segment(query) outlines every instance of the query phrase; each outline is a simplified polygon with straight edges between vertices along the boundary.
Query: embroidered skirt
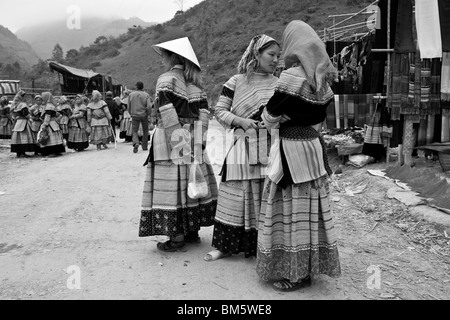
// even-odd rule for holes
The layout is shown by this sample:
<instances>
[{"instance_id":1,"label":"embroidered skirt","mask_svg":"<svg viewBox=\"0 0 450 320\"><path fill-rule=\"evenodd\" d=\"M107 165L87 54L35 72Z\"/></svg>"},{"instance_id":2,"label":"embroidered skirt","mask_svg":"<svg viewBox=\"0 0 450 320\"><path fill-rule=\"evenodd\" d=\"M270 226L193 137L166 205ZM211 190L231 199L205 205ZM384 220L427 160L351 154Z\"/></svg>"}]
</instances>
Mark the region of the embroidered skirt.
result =
<instances>
[{"instance_id":1,"label":"embroidered skirt","mask_svg":"<svg viewBox=\"0 0 450 320\"><path fill-rule=\"evenodd\" d=\"M49 135L49 139L48 140L44 146L39 146L38 148L38 152L45 156L53 154L59 154L64 153L66 152L65 147L63 143L63 138L61 130L53 130L51 126L48 126Z\"/></svg>"},{"instance_id":2,"label":"embroidered skirt","mask_svg":"<svg viewBox=\"0 0 450 320\"><path fill-rule=\"evenodd\" d=\"M70 149L85 149L89 147L89 139L85 129L76 127L69 127L69 133L67 143L67 147Z\"/></svg>"},{"instance_id":3,"label":"embroidered skirt","mask_svg":"<svg viewBox=\"0 0 450 320\"><path fill-rule=\"evenodd\" d=\"M327 180L323 177L315 180L289 186L284 190L266 178L262 199L260 217L259 221L256 268L257 273L263 281L286 279L295 282L310 275L324 274L333 277L338 277L341 273L336 234L333 224L329 199L329 186Z\"/></svg>"},{"instance_id":4,"label":"embroidered skirt","mask_svg":"<svg viewBox=\"0 0 450 320\"><path fill-rule=\"evenodd\" d=\"M0 120L0 139L11 139L12 135L12 122L8 119L5 120L1 119ZM4 121L1 121L2 120Z\"/></svg>"},{"instance_id":5,"label":"embroidered skirt","mask_svg":"<svg viewBox=\"0 0 450 320\"><path fill-rule=\"evenodd\" d=\"M239 254L241 252L245 253L245 257L256 256L257 233L262 191L264 179L253 179L255 180L233 181L221 182L219 188L219 195L213 235L212 246L221 251L227 253Z\"/></svg>"},{"instance_id":6,"label":"embroidered skirt","mask_svg":"<svg viewBox=\"0 0 450 320\"><path fill-rule=\"evenodd\" d=\"M165 235L171 237L180 234L186 235L190 232L196 232L202 227L213 226L217 203L217 182L211 165L204 163L201 166L204 176L208 184L210 193L207 197L200 199L192 199L188 197L187 191L189 172L189 165L177 165L170 161L156 161L149 164L147 169L143 192L141 216L139 228L139 237L143 237L159 235Z\"/></svg>"},{"instance_id":7,"label":"embroidered skirt","mask_svg":"<svg viewBox=\"0 0 450 320\"><path fill-rule=\"evenodd\" d=\"M25 128L21 131L13 131L11 138L11 152L15 153L34 152L37 150L35 137L31 129L29 121L25 126Z\"/></svg>"},{"instance_id":8,"label":"embroidered skirt","mask_svg":"<svg viewBox=\"0 0 450 320\"><path fill-rule=\"evenodd\" d=\"M95 145L102 144L106 144L110 142L114 142L114 138L111 126L107 125L103 126L93 126L91 127L92 129L90 137L91 139L90 143Z\"/></svg>"}]
</instances>

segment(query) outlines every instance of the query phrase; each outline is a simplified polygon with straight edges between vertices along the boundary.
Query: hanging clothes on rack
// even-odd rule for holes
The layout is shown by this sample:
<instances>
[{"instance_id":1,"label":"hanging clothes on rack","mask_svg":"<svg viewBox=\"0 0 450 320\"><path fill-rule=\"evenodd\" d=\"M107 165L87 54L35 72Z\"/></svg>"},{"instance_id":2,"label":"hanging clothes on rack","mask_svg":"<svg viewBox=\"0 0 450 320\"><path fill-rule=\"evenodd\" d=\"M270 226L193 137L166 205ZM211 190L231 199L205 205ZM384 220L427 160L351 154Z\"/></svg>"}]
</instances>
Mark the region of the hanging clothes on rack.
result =
<instances>
[{"instance_id":1,"label":"hanging clothes on rack","mask_svg":"<svg viewBox=\"0 0 450 320\"><path fill-rule=\"evenodd\" d=\"M381 160L386 154L386 149L388 145L389 138L392 137L392 126L391 121L390 114L388 109L383 102L379 101L376 104L376 108L373 114L370 123L366 127L366 131L364 141L363 149L362 153L369 156L373 157L377 161Z\"/></svg>"}]
</instances>

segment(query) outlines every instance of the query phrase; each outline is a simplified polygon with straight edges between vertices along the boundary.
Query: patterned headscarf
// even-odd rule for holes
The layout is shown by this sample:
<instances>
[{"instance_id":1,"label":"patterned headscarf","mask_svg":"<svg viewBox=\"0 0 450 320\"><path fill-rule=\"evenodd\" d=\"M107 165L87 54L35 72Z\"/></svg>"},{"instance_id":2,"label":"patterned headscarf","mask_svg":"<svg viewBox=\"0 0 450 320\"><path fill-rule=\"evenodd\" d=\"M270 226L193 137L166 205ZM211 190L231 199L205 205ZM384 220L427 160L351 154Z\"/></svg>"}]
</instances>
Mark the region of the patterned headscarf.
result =
<instances>
[{"instance_id":1,"label":"patterned headscarf","mask_svg":"<svg viewBox=\"0 0 450 320\"><path fill-rule=\"evenodd\" d=\"M41 99L42 101L42 96L38 94L36 96L35 94L34 101L38 99Z\"/></svg>"},{"instance_id":2,"label":"patterned headscarf","mask_svg":"<svg viewBox=\"0 0 450 320\"><path fill-rule=\"evenodd\" d=\"M103 98L101 93L97 90L93 90L92 95L92 101L97 102L101 100L103 99L101 98Z\"/></svg>"},{"instance_id":3,"label":"patterned headscarf","mask_svg":"<svg viewBox=\"0 0 450 320\"><path fill-rule=\"evenodd\" d=\"M53 95L49 92L45 92L41 94L43 102L43 105L46 105L50 103L50 104L54 104L54 102Z\"/></svg>"},{"instance_id":4,"label":"patterned headscarf","mask_svg":"<svg viewBox=\"0 0 450 320\"><path fill-rule=\"evenodd\" d=\"M288 24L283 34L283 48L285 67L288 69L299 62L305 71L308 83L318 96L322 96L328 89L327 85L337 80L337 71L333 65L326 50L325 45L314 30L309 25L304 22L296 19Z\"/></svg>"},{"instance_id":5,"label":"patterned headscarf","mask_svg":"<svg viewBox=\"0 0 450 320\"><path fill-rule=\"evenodd\" d=\"M248 74L253 71L257 64L256 56L260 49L267 43L272 41L278 44L276 40L264 34L260 34L254 37L253 37L249 44L240 61L238 67L238 74Z\"/></svg>"},{"instance_id":6,"label":"patterned headscarf","mask_svg":"<svg viewBox=\"0 0 450 320\"><path fill-rule=\"evenodd\" d=\"M21 110L25 107L27 107L27 105L24 100L25 92L26 91L20 90L19 91L15 96L12 103L11 108L11 110L13 110L17 112Z\"/></svg>"}]
</instances>

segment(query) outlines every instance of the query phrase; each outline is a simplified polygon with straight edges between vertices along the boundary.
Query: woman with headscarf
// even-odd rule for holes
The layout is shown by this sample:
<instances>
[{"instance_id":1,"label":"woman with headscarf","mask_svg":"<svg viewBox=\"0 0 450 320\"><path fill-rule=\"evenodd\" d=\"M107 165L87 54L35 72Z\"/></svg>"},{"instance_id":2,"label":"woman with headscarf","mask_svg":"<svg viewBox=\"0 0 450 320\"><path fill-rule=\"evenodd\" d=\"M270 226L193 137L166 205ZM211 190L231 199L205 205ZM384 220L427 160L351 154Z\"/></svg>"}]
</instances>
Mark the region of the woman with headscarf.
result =
<instances>
[{"instance_id":1,"label":"woman with headscarf","mask_svg":"<svg viewBox=\"0 0 450 320\"><path fill-rule=\"evenodd\" d=\"M234 142L227 154L220 174L222 178L219 188L218 204L215 219L212 246L216 249L206 254L204 260L211 261L234 254L244 253L246 258L256 256L257 228L263 184L265 176L265 166L264 159L258 157L257 147L258 137L258 130L263 126L260 116L262 109L273 94L277 79L273 74L277 66L280 56L280 46L276 40L261 33L253 38L242 57L238 66L238 73L229 79L224 85L215 110L216 119L224 128L234 130ZM266 144L266 157L268 151L267 140L262 139ZM252 160L252 154L257 156Z\"/></svg>"},{"instance_id":2,"label":"woman with headscarf","mask_svg":"<svg viewBox=\"0 0 450 320\"><path fill-rule=\"evenodd\" d=\"M11 152L17 154L17 157L28 157L25 152L36 152L36 142L35 137L32 132L28 104L23 100L26 93L21 89L16 95L13 101L11 108L11 114L14 120L14 125L12 130L11 143Z\"/></svg>"},{"instance_id":3,"label":"woman with headscarf","mask_svg":"<svg viewBox=\"0 0 450 320\"><path fill-rule=\"evenodd\" d=\"M43 103L41 95L36 95L34 98L34 103L31 107L30 109L31 123L32 131L35 137L36 142L37 140L37 135L40 129L43 122L44 116L44 107L42 103Z\"/></svg>"},{"instance_id":4,"label":"woman with headscarf","mask_svg":"<svg viewBox=\"0 0 450 320\"><path fill-rule=\"evenodd\" d=\"M89 140L88 136L86 132L87 119L86 110L86 106L83 101L83 96L79 93L74 100L74 107L72 115L69 116L69 134L67 142L67 146L69 149L73 149L77 151L82 151L89 147Z\"/></svg>"},{"instance_id":5,"label":"woman with headscarf","mask_svg":"<svg viewBox=\"0 0 450 320\"><path fill-rule=\"evenodd\" d=\"M265 281L274 280L274 289L284 291L292 291L311 285L311 277L323 274L337 278L341 273L337 243L337 236L334 228L330 206L328 177L333 173L328 165L326 150L323 140L317 129L326 118L327 107L335 96L329 85L337 79L337 72L330 60L323 43L314 30L307 24L301 21L293 21L287 25L283 35L283 51L286 70L282 72L276 86L274 95L269 101L262 116L264 122L269 129L279 128L279 139L273 143L270 153L268 176L265 181L260 214L258 236L257 265L256 270L261 279Z\"/></svg>"},{"instance_id":6,"label":"woman with headscarf","mask_svg":"<svg viewBox=\"0 0 450 320\"><path fill-rule=\"evenodd\" d=\"M45 130L48 134L48 138L46 142L42 145L40 145L38 152L45 156L53 155L57 156L62 154L66 152L63 139L62 132L59 125L56 120L58 116L57 112L57 108L54 101L53 95L49 92L45 92L41 94L43 100L44 112L44 120L41 126L41 130Z\"/></svg>"},{"instance_id":7,"label":"woman with headscarf","mask_svg":"<svg viewBox=\"0 0 450 320\"><path fill-rule=\"evenodd\" d=\"M209 116L207 96L204 91L200 73L201 69L192 46L187 37L155 45L153 49L161 56L166 72L159 76L156 87L156 97L154 105L154 113L157 126L153 135L148 159L144 165L148 165L144 185L139 233L140 237L163 235L169 237L169 241L157 243L158 250L171 252L183 247L186 242L199 242L198 233L201 227L207 227L212 226L217 203L217 185L212 166L204 150L206 146L206 133L209 122ZM192 159L205 180L204 187L208 194L196 197L187 192ZM191 138L195 128L196 139ZM180 135L182 139L179 144Z\"/></svg>"},{"instance_id":8,"label":"woman with headscarf","mask_svg":"<svg viewBox=\"0 0 450 320\"><path fill-rule=\"evenodd\" d=\"M4 96L0 98L0 139L11 139L13 122L11 116L11 107L10 109L8 98Z\"/></svg>"},{"instance_id":9,"label":"woman with headscarf","mask_svg":"<svg viewBox=\"0 0 450 320\"><path fill-rule=\"evenodd\" d=\"M70 117L72 113L72 109L68 99L66 96L61 96L59 99L57 110L60 115L60 117L58 117L58 122L62 131L63 139L67 142L69 135L69 117Z\"/></svg>"},{"instance_id":10,"label":"woman with headscarf","mask_svg":"<svg viewBox=\"0 0 450 320\"><path fill-rule=\"evenodd\" d=\"M87 120L91 128L90 139L90 143L97 146L97 150L101 150L102 145L106 149L108 148L107 144L110 142L114 142L114 138L112 129L111 124L112 115L110 113L108 106L104 100L102 100L102 96L100 92L95 89L92 93L91 101L87 107Z\"/></svg>"}]
</instances>

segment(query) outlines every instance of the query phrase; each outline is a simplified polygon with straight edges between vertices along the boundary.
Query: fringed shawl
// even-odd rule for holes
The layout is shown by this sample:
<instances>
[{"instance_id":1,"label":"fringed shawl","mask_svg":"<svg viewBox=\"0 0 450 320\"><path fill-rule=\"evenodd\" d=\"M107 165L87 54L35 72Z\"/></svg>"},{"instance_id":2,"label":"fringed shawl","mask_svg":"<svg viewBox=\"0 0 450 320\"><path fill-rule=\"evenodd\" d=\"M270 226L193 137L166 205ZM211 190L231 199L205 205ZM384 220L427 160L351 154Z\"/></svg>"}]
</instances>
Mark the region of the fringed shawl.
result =
<instances>
[{"instance_id":1,"label":"fringed shawl","mask_svg":"<svg viewBox=\"0 0 450 320\"><path fill-rule=\"evenodd\" d=\"M307 87L302 82L295 91L305 91L305 95L316 101L323 101L325 96L330 92L329 84L337 80L337 71L333 65L327 53L325 45L314 30L310 26L304 22L296 19L288 24L283 34L283 50L286 69L299 64L303 67L304 73L301 77L305 77L310 88L306 89L300 89ZM295 88L295 84L291 83L290 86Z\"/></svg>"}]
</instances>

